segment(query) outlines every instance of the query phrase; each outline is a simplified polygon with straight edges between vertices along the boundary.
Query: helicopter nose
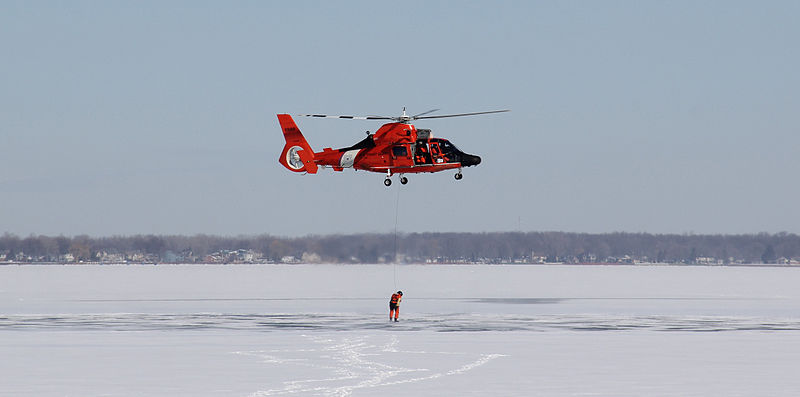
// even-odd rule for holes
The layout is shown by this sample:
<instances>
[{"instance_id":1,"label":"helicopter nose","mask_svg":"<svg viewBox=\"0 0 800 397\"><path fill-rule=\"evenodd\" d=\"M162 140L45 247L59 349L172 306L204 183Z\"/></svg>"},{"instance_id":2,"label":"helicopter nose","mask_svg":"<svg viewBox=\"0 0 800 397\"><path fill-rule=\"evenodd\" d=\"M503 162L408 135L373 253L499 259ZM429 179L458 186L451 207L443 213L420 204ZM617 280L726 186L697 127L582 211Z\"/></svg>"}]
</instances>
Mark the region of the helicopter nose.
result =
<instances>
[{"instance_id":1,"label":"helicopter nose","mask_svg":"<svg viewBox=\"0 0 800 397\"><path fill-rule=\"evenodd\" d=\"M482 159L478 156L474 155L465 154L461 162L463 166L467 167L480 164Z\"/></svg>"}]
</instances>

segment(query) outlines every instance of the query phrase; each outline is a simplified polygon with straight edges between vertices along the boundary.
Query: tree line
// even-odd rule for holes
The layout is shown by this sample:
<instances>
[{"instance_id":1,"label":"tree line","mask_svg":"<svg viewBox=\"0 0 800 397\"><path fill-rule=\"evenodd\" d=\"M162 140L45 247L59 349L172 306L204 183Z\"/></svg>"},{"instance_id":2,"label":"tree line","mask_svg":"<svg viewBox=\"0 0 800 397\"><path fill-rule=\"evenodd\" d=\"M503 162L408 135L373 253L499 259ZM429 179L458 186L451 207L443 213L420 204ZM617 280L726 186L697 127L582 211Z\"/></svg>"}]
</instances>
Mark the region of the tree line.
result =
<instances>
[{"instance_id":1,"label":"tree line","mask_svg":"<svg viewBox=\"0 0 800 397\"><path fill-rule=\"evenodd\" d=\"M0 237L0 262L169 262L192 263L221 262L314 262L337 263L377 263L397 261L412 263L539 263L548 262L577 263L601 262L700 263L724 264L733 263L792 263L800 261L800 236L790 233L726 235L692 235L633 233L608 233L600 234L553 232L489 232L485 233L413 233L391 234L313 235L301 237L282 237L267 235L226 237L200 234L191 236L171 235L149 235L94 237L83 235L70 237L33 235L22 237L6 233Z\"/></svg>"}]
</instances>

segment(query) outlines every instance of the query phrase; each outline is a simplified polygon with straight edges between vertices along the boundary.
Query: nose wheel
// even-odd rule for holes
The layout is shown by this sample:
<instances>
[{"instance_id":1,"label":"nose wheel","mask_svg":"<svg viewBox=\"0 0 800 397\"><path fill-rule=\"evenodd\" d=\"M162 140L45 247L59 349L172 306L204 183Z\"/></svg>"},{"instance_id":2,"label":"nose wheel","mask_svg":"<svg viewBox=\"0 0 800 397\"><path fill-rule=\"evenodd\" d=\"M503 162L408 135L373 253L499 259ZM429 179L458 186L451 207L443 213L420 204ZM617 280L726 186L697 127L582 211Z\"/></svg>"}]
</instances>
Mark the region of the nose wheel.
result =
<instances>
[{"instance_id":1,"label":"nose wheel","mask_svg":"<svg viewBox=\"0 0 800 397\"><path fill-rule=\"evenodd\" d=\"M388 187L391 186L392 182L390 178L387 177L384 181L384 185Z\"/></svg>"},{"instance_id":2,"label":"nose wheel","mask_svg":"<svg viewBox=\"0 0 800 397\"><path fill-rule=\"evenodd\" d=\"M454 175L454 178L457 180L461 180L463 177L462 173L460 171Z\"/></svg>"},{"instance_id":3,"label":"nose wheel","mask_svg":"<svg viewBox=\"0 0 800 397\"><path fill-rule=\"evenodd\" d=\"M408 179L406 177L402 176L400 178L400 183L404 185L408 183Z\"/></svg>"}]
</instances>

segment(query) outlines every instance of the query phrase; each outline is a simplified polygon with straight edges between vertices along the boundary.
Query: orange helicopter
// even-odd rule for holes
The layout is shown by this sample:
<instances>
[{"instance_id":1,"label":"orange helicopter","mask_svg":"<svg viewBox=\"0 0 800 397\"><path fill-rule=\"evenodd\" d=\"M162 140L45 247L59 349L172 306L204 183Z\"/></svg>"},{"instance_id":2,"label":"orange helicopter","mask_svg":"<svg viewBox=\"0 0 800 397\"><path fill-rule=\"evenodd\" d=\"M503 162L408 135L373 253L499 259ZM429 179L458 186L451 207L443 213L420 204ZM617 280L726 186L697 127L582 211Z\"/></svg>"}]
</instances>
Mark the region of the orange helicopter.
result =
<instances>
[{"instance_id":1,"label":"orange helicopter","mask_svg":"<svg viewBox=\"0 0 800 397\"><path fill-rule=\"evenodd\" d=\"M438 110L432 110L412 116L408 116L404 107L402 116L393 117L381 116L334 116L315 114L306 114L298 116L309 117L372 120L393 120L378 129L373 135L368 130L366 138L352 146L338 149L325 148L320 152L313 151L289 114L277 114L286 142L278 161L290 171L297 172L316 173L319 167L331 167L335 171L341 171L345 168L385 173L384 185L388 187L392 184L391 175L400 174L400 184L407 184L408 180L403 174L410 173L437 172L456 168L455 180L462 179L461 167L477 166L481 161L481 157L463 152L446 139L432 137L431 129L418 129L410 122L416 120L466 116L506 112L510 110L500 110L458 114L425 116Z\"/></svg>"}]
</instances>

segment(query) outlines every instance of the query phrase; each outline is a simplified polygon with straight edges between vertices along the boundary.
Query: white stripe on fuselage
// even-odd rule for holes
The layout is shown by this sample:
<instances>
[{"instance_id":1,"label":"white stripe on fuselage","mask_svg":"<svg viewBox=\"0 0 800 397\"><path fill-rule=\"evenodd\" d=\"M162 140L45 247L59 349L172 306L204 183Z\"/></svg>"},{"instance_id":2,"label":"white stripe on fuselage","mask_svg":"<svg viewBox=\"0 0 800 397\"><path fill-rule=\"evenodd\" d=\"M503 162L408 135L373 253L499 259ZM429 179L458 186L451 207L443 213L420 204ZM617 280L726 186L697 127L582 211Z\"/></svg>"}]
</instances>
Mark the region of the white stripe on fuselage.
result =
<instances>
[{"instance_id":1,"label":"white stripe on fuselage","mask_svg":"<svg viewBox=\"0 0 800 397\"><path fill-rule=\"evenodd\" d=\"M350 150L345 152L341 157L340 162L340 166L344 168L348 168L353 166L355 158L360 151L362 149L357 149L353 150Z\"/></svg>"}]
</instances>

